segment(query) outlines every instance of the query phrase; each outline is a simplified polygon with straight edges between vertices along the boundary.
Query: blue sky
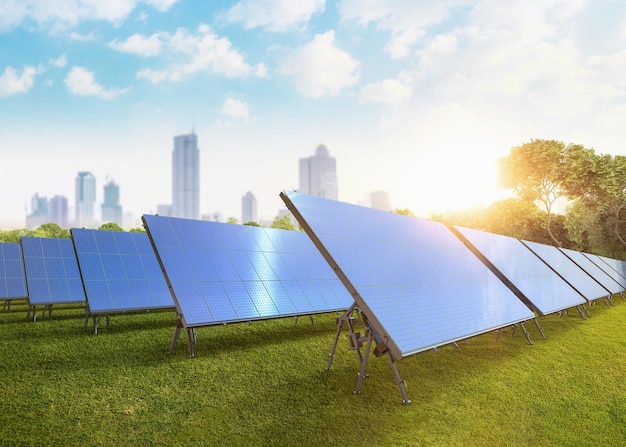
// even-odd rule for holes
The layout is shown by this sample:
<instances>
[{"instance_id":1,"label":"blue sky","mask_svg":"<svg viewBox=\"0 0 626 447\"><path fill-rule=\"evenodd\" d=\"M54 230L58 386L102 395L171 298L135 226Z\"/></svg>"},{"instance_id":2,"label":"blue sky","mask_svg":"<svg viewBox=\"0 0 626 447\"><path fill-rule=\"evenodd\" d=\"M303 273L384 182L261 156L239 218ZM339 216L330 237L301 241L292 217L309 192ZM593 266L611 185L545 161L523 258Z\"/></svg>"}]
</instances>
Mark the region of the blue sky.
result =
<instances>
[{"instance_id":1,"label":"blue sky","mask_svg":"<svg viewBox=\"0 0 626 447\"><path fill-rule=\"evenodd\" d=\"M0 227L23 226L25 209L33 195L65 195L74 203L73 181L78 171L92 171L98 180L98 203L102 202L102 187L108 177L120 184L122 206L139 217L170 201L172 137L195 130L201 152L201 213L240 217L242 196L250 189L258 199L260 220L271 220L283 206L278 196L280 190L298 188L298 158L310 156L322 142L337 159L339 200L360 204L372 190L388 190L393 207L408 208L419 214L486 203L502 194L495 188L496 160L532 138L550 138L594 148L597 153L626 154L626 3L621 1L552 0L515 2L495 0L338 0L247 0L239 1L161 0L0 0Z\"/></svg>"}]
</instances>

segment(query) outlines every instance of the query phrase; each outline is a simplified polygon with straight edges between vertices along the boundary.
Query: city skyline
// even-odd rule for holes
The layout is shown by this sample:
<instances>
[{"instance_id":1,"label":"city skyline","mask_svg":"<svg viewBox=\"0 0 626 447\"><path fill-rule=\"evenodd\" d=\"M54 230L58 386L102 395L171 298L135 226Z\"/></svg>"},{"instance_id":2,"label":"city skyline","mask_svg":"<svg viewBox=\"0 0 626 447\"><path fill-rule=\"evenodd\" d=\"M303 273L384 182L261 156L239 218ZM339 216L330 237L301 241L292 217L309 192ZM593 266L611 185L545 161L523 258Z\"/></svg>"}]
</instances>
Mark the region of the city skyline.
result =
<instances>
[{"instance_id":1,"label":"city skyline","mask_svg":"<svg viewBox=\"0 0 626 447\"><path fill-rule=\"evenodd\" d=\"M80 171L90 170L97 179L114 178L121 187L121 204L136 216L157 211L157 205L171 202L171 137L194 130L201 138L200 185L200 215L240 216L242 195L252 190L258 202L259 220L271 220L283 206L278 196L282 189L298 189L298 160L311 154L320 143L326 145L337 162L339 200L358 204L374 191L388 191L393 208L407 208L422 216L443 210L487 204L503 195L496 187L497 159L532 138L555 139L596 149L597 153L626 154L625 131L626 5L622 2L556 0L503 5L489 0L404 1L308 0L288 4L272 0L205 2L197 0L122 0L97 5L78 0L60 9L32 0L17 3L0 1L0 227L24 225L25 208L35 193L48 197L65 194L73 207L73 177Z\"/></svg>"}]
</instances>

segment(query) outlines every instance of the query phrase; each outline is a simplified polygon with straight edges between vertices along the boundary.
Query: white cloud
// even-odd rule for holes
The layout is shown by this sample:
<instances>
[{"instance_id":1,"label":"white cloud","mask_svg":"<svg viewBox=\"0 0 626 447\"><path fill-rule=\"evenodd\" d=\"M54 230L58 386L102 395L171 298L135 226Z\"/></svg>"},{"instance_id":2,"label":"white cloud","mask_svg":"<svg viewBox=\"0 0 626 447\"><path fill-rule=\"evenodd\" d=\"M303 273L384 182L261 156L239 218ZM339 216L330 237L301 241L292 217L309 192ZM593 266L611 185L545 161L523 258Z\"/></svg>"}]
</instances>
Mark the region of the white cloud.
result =
<instances>
[{"instance_id":1,"label":"white cloud","mask_svg":"<svg viewBox=\"0 0 626 447\"><path fill-rule=\"evenodd\" d=\"M105 1L93 0L4 0L0 8L0 31L10 29L29 19L41 25L49 25L54 28L65 28L69 26L75 26L82 21L93 20L101 20L116 23L120 23L125 20L138 4L145 3L162 12L166 11L178 0L109 0Z\"/></svg>"},{"instance_id":2,"label":"white cloud","mask_svg":"<svg viewBox=\"0 0 626 447\"><path fill-rule=\"evenodd\" d=\"M417 28L408 28L410 29L402 30L393 34L392 38L388 42L385 49L392 59L400 59L410 54L412 46L421 38L425 35L425 31Z\"/></svg>"},{"instance_id":3,"label":"white cloud","mask_svg":"<svg viewBox=\"0 0 626 447\"><path fill-rule=\"evenodd\" d=\"M11 96L20 93L28 92L32 87L34 83L34 79L37 72L36 68L31 66L26 66L22 71L21 77L13 67L9 66L4 71L2 75L0 75L0 97Z\"/></svg>"},{"instance_id":4,"label":"white cloud","mask_svg":"<svg viewBox=\"0 0 626 447\"><path fill-rule=\"evenodd\" d=\"M413 93L412 88L395 79L386 79L381 82L375 83L369 83L362 87L360 92L359 99L359 103L376 102L390 104L394 104L399 103L411 98Z\"/></svg>"},{"instance_id":5,"label":"white cloud","mask_svg":"<svg viewBox=\"0 0 626 447\"><path fill-rule=\"evenodd\" d=\"M51 65L56 67L61 68L65 67L67 63L67 59L65 54L64 54L59 57L59 58L51 60L50 63Z\"/></svg>"},{"instance_id":6,"label":"white cloud","mask_svg":"<svg viewBox=\"0 0 626 447\"><path fill-rule=\"evenodd\" d=\"M229 9L226 15L227 21L233 23L242 23L246 29L250 29L260 27L264 27L272 31L286 31L310 20L313 14L324 12L325 0L242 0Z\"/></svg>"},{"instance_id":7,"label":"white cloud","mask_svg":"<svg viewBox=\"0 0 626 447\"><path fill-rule=\"evenodd\" d=\"M174 82L180 81L198 72L208 72L220 74L229 77L241 77L255 74L263 76L267 74L265 66L260 65L255 69L246 62L244 56L237 50L233 48L231 42L226 38L221 38L212 32L209 26L203 24L198 27L198 33L192 34L183 29L177 30L175 34L163 33L159 35L159 39L163 41L171 53L173 59L179 58L179 62L173 64L169 67L161 70L151 69L142 69L137 74L138 79L147 79L154 83L168 80Z\"/></svg>"},{"instance_id":8,"label":"white cloud","mask_svg":"<svg viewBox=\"0 0 626 447\"><path fill-rule=\"evenodd\" d=\"M80 34L75 32L71 32L69 35L70 40L74 41L85 42L94 41L95 39L94 32L90 32L89 34L83 35Z\"/></svg>"},{"instance_id":9,"label":"white cloud","mask_svg":"<svg viewBox=\"0 0 626 447\"><path fill-rule=\"evenodd\" d=\"M109 100L121 94L126 93L129 89L109 90L105 89L95 81L94 73L83 67L73 66L64 81L69 91L74 94L80 96L91 96L105 100Z\"/></svg>"},{"instance_id":10,"label":"white cloud","mask_svg":"<svg viewBox=\"0 0 626 447\"><path fill-rule=\"evenodd\" d=\"M246 122L249 118L250 112L250 107L248 103L243 101L228 97L224 102L220 108L219 111L223 114L230 117L240 119Z\"/></svg>"},{"instance_id":11,"label":"white cloud","mask_svg":"<svg viewBox=\"0 0 626 447\"><path fill-rule=\"evenodd\" d=\"M317 98L328 95L337 95L345 88L355 85L359 78L359 72L360 63L348 53L341 50L334 45L335 36L333 31L329 31L323 34L316 35L312 41L289 54L282 60L278 69L278 73L294 78L296 88L303 97Z\"/></svg>"},{"instance_id":12,"label":"white cloud","mask_svg":"<svg viewBox=\"0 0 626 447\"><path fill-rule=\"evenodd\" d=\"M163 42L162 41L163 33L155 33L148 37L143 36L139 34L135 34L131 36L124 41L119 41L116 39L109 43L108 46L113 49L120 52L135 54L145 57L156 56L160 53Z\"/></svg>"}]
</instances>

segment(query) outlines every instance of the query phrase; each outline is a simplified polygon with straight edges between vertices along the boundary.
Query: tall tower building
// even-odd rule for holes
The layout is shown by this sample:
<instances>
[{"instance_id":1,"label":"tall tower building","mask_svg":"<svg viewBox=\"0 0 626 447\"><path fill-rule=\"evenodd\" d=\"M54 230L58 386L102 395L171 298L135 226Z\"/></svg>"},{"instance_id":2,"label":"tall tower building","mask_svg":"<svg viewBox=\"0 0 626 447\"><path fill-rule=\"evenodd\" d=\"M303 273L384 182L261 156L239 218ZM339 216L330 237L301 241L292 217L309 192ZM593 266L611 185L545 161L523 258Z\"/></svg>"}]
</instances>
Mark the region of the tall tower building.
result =
<instances>
[{"instance_id":1,"label":"tall tower building","mask_svg":"<svg viewBox=\"0 0 626 447\"><path fill-rule=\"evenodd\" d=\"M390 211L392 210L390 198L388 192L379 190L369 193L369 206L372 208L384 211Z\"/></svg>"},{"instance_id":2,"label":"tall tower building","mask_svg":"<svg viewBox=\"0 0 626 447\"><path fill-rule=\"evenodd\" d=\"M42 197L35 193L31 200L31 213L26 216L26 228L30 229L34 229L44 224L49 222L49 214L48 201L46 197Z\"/></svg>"},{"instance_id":3,"label":"tall tower building","mask_svg":"<svg viewBox=\"0 0 626 447\"><path fill-rule=\"evenodd\" d=\"M329 152L325 145L321 144L317 148L314 156L299 159L299 192L315 196L322 197L334 200L338 200L338 194L336 168L336 162L335 158L330 156Z\"/></svg>"},{"instance_id":4,"label":"tall tower building","mask_svg":"<svg viewBox=\"0 0 626 447\"><path fill-rule=\"evenodd\" d=\"M197 144L197 138L196 134L192 132L192 134L176 136L174 138L174 145L172 161L172 205L171 216L193 219L199 219L199 150Z\"/></svg>"},{"instance_id":5,"label":"tall tower building","mask_svg":"<svg viewBox=\"0 0 626 447\"><path fill-rule=\"evenodd\" d=\"M69 228L69 212L68 201L67 197L63 196L56 195L49 200L48 207L49 221L58 225L62 228Z\"/></svg>"},{"instance_id":6,"label":"tall tower building","mask_svg":"<svg viewBox=\"0 0 626 447\"><path fill-rule=\"evenodd\" d=\"M90 172L79 172L75 181L75 220L77 225L86 224L90 224L94 222L94 209L96 198L96 180L94 175Z\"/></svg>"},{"instance_id":7,"label":"tall tower building","mask_svg":"<svg viewBox=\"0 0 626 447\"><path fill-rule=\"evenodd\" d=\"M102 205L102 222L112 222L122 226L123 222L123 211L119 202L120 198L120 191L119 186L111 179L107 184L105 184L103 189L104 197L104 201Z\"/></svg>"},{"instance_id":8,"label":"tall tower building","mask_svg":"<svg viewBox=\"0 0 626 447\"><path fill-rule=\"evenodd\" d=\"M249 190L242 198L242 224L250 222L257 222L258 215L257 212L257 201L255 197Z\"/></svg>"}]
</instances>

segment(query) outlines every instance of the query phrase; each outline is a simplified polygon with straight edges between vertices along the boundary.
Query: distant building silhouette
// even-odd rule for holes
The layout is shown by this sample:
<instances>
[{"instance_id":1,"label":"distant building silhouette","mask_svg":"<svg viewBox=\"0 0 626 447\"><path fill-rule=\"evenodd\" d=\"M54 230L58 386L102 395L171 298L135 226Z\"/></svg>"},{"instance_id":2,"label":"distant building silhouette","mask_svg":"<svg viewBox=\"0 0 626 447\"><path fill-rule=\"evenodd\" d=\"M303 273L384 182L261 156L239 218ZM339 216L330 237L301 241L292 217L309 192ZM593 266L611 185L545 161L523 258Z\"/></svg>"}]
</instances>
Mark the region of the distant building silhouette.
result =
<instances>
[{"instance_id":1,"label":"distant building silhouette","mask_svg":"<svg viewBox=\"0 0 626 447\"><path fill-rule=\"evenodd\" d=\"M338 200L338 193L336 167L336 162L335 158L331 157L328 150L325 145L321 144L317 148L314 156L299 159L299 192L302 193L334 200Z\"/></svg>"},{"instance_id":2,"label":"distant building silhouette","mask_svg":"<svg viewBox=\"0 0 626 447\"><path fill-rule=\"evenodd\" d=\"M110 222L116 223L121 226L123 225L123 212L122 207L120 204L120 187L111 179L103 188L104 199L101 210L102 212L102 219L103 223Z\"/></svg>"},{"instance_id":3,"label":"distant building silhouette","mask_svg":"<svg viewBox=\"0 0 626 447\"><path fill-rule=\"evenodd\" d=\"M157 206L157 210L156 214L160 216L164 216L167 217L172 215L172 205L170 204L158 204Z\"/></svg>"},{"instance_id":4,"label":"distant building silhouette","mask_svg":"<svg viewBox=\"0 0 626 447\"><path fill-rule=\"evenodd\" d=\"M75 222L77 225L94 224L94 209L96 198L96 177L90 172L79 172L75 180Z\"/></svg>"},{"instance_id":5,"label":"distant building silhouette","mask_svg":"<svg viewBox=\"0 0 626 447\"><path fill-rule=\"evenodd\" d=\"M374 191L369 194L369 206L372 208L384 211L390 211L392 210L390 198L388 192L377 190L379 191Z\"/></svg>"},{"instance_id":6,"label":"distant building silhouette","mask_svg":"<svg viewBox=\"0 0 626 447\"><path fill-rule=\"evenodd\" d=\"M36 193L31 199L31 212L26 217L26 228L31 229L35 229L39 226L49 222L49 216L48 201L46 197L41 197Z\"/></svg>"},{"instance_id":7,"label":"distant building silhouette","mask_svg":"<svg viewBox=\"0 0 626 447\"><path fill-rule=\"evenodd\" d=\"M197 144L197 138L196 134L192 132L192 134L176 136L174 138L174 146L172 158L172 203L171 216L193 219L199 219L200 214L199 209L199 150Z\"/></svg>"},{"instance_id":8,"label":"distant building silhouette","mask_svg":"<svg viewBox=\"0 0 626 447\"><path fill-rule=\"evenodd\" d=\"M48 207L49 222L54 223L58 225L62 228L69 228L69 214L68 199L64 196L56 195L49 200Z\"/></svg>"},{"instance_id":9,"label":"distant building silhouette","mask_svg":"<svg viewBox=\"0 0 626 447\"><path fill-rule=\"evenodd\" d=\"M257 222L258 217L257 208L257 201L255 197L249 190L242 198L242 224L250 222Z\"/></svg>"}]
</instances>

